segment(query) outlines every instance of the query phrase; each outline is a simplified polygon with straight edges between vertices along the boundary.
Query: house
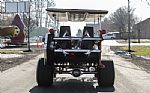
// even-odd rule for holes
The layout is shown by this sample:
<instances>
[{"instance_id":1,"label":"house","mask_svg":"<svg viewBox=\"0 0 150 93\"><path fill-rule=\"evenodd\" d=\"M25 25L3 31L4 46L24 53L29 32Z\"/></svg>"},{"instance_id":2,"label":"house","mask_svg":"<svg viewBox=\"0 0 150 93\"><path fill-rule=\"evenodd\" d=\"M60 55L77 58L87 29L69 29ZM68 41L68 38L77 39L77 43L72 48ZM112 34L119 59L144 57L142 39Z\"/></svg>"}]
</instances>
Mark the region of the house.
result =
<instances>
[{"instance_id":1,"label":"house","mask_svg":"<svg viewBox=\"0 0 150 93\"><path fill-rule=\"evenodd\" d=\"M134 33L133 33L135 37L135 39L139 39L137 38L142 39L150 39L150 18L147 19L138 23L134 25L132 30L133 30Z\"/></svg>"}]
</instances>

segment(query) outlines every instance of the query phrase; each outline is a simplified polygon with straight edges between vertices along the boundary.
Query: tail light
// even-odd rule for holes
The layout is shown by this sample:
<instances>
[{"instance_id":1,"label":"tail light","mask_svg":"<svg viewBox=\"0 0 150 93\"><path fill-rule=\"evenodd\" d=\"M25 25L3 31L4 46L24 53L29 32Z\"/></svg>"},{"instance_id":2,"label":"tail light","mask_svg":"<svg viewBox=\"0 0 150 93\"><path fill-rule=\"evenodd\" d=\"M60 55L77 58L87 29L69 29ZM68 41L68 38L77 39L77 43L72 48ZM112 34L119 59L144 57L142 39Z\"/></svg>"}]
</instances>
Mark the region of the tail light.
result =
<instances>
[{"instance_id":1,"label":"tail light","mask_svg":"<svg viewBox=\"0 0 150 93\"><path fill-rule=\"evenodd\" d=\"M106 34L106 30L100 30L100 35Z\"/></svg>"}]
</instances>

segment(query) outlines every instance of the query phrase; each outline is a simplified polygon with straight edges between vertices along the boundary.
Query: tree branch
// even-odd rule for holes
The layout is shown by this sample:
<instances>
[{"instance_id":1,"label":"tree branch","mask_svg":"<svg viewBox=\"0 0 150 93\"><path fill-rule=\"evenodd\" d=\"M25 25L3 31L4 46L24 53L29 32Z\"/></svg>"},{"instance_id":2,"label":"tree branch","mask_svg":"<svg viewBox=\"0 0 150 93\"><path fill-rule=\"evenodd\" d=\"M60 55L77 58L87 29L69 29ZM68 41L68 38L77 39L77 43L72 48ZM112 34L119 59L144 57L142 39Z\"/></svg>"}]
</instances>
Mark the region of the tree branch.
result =
<instances>
[{"instance_id":1,"label":"tree branch","mask_svg":"<svg viewBox=\"0 0 150 93\"><path fill-rule=\"evenodd\" d=\"M150 1L149 0L145 0L148 5L150 6ZM142 1L144 0L140 0Z\"/></svg>"}]
</instances>

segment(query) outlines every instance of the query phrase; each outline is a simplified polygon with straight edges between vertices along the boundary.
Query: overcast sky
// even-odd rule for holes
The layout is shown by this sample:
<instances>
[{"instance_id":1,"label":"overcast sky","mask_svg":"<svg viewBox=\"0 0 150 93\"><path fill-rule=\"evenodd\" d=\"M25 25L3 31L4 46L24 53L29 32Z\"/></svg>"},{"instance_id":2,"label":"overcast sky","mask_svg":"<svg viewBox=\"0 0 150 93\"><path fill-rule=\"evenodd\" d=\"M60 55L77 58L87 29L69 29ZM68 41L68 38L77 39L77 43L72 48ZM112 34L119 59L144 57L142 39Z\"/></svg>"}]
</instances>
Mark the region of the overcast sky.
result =
<instances>
[{"instance_id":1,"label":"overcast sky","mask_svg":"<svg viewBox=\"0 0 150 93\"><path fill-rule=\"evenodd\" d=\"M72 8L76 9L74 8L78 9L82 8L83 9L93 9L104 10L108 10L109 12L110 13L106 15L109 16L109 14L113 13L114 12L119 8L123 6L127 6L128 2L128 0L54 0L54 1L56 4L56 6L54 7L59 8ZM130 0L130 6L133 8L135 8L135 15L137 15L141 20L145 20L145 19L150 17L150 7L147 3L146 0ZM72 28L74 29L77 28L81 28L82 30L83 26L84 25L73 25L76 26ZM68 23L69 25L71 24L69 23ZM149 1L150 1L150 0L147 0Z\"/></svg>"},{"instance_id":2,"label":"overcast sky","mask_svg":"<svg viewBox=\"0 0 150 93\"><path fill-rule=\"evenodd\" d=\"M128 2L128 0L54 0L56 4L56 6L54 7L59 8L75 8L80 9L78 8L89 9L93 9L108 10L109 12L110 13L106 15L109 16L109 14L110 14L116 11L117 8L118 10L118 8L123 6L127 6ZM145 19L150 17L150 5L149 7L146 1L147 0L130 0L130 6L133 8L135 8L135 16L136 14L139 18L140 17L141 20L145 20ZM65 22L65 25L74 25L70 28L74 30L72 34L75 35L77 30L77 28L83 29L83 26L86 24L75 25L72 23L68 23L66 24Z\"/></svg>"},{"instance_id":3,"label":"overcast sky","mask_svg":"<svg viewBox=\"0 0 150 93\"><path fill-rule=\"evenodd\" d=\"M117 8L118 10L118 8L123 6L127 6L128 2L128 0L54 0L55 4L56 2L56 7L59 8L77 8L92 9L108 10L109 12L110 13L106 16L110 16L108 15L116 11ZM146 0L130 0L130 3L131 7L135 8L135 13L139 18L140 16L141 20L145 20L145 19L150 17L150 7L147 3ZM1 1L6 1L4 0L0 0ZM24 1L26 0L22 0ZM150 1L150 0L147 0L149 1Z\"/></svg>"},{"instance_id":4,"label":"overcast sky","mask_svg":"<svg viewBox=\"0 0 150 93\"><path fill-rule=\"evenodd\" d=\"M128 0L54 0L56 4L57 9L58 7L61 8L78 8L93 9L101 9L108 10L109 12L109 14L107 16L111 13L113 13L117 9L122 6L127 6L128 2ZM130 3L131 7L136 8L135 13L135 14L143 20L150 17L150 6L148 6L148 3L147 5L146 0L130 0Z\"/></svg>"}]
</instances>

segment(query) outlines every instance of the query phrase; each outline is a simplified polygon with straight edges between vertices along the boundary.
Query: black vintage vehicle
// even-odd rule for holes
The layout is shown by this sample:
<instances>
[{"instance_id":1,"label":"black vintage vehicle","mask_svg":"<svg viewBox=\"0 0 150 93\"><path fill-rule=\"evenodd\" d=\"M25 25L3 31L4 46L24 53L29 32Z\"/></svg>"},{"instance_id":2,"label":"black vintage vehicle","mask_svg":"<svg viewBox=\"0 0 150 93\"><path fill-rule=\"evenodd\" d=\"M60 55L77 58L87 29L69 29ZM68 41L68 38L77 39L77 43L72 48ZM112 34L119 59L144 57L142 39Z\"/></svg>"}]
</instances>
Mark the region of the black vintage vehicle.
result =
<instances>
[{"instance_id":1,"label":"black vintage vehicle","mask_svg":"<svg viewBox=\"0 0 150 93\"><path fill-rule=\"evenodd\" d=\"M81 37L72 37L71 35L71 31L70 26L60 26L60 29L57 31L50 29L50 33L46 34L45 43L45 53L44 58L40 58L38 62L37 68L36 79L39 87L40 86L52 86L53 84L53 80L56 76L56 74L70 74L74 76L74 77L78 77L83 74L94 74L98 81L99 86L113 86L114 82L115 75L114 69L114 65L112 60L102 60L101 57L101 50L102 48L101 43L103 39L102 38L102 34L105 33L105 30L101 30L101 27L97 32L99 33L98 36L95 36L94 28L93 27L85 26L83 30L83 33ZM101 18L105 16L108 12L109 11L103 10L97 10L77 9L63 9L53 8L49 8L45 10L47 10L48 14L52 20L54 20L57 24L58 20L60 22L66 21L79 22L83 21L84 22L90 22L94 21L98 19L97 23L100 25Z\"/></svg>"}]
</instances>

